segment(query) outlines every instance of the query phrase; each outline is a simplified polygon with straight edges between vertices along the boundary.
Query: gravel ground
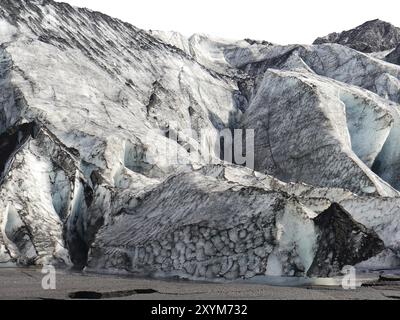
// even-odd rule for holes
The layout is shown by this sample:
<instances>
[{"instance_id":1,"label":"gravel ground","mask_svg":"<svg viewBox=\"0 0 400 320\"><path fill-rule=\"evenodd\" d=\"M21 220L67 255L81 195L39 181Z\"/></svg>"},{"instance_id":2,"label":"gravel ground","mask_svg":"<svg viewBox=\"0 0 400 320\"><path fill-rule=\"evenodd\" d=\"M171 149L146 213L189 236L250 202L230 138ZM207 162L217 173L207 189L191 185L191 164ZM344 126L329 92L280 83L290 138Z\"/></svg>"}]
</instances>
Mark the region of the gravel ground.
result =
<instances>
[{"instance_id":1,"label":"gravel ground","mask_svg":"<svg viewBox=\"0 0 400 320\"><path fill-rule=\"evenodd\" d=\"M56 299L89 298L143 300L228 300L245 299L280 300L330 300L334 299L359 300L369 299L373 300L390 299L400 299L400 282L393 279L389 281L376 281L355 290L345 290L339 287L308 286L296 287L272 286L263 284L231 283L223 284L182 281L168 281L109 276L66 272L62 271L57 272L56 281L56 290L42 290L42 284L43 274L37 269L7 269L0 269L0 299ZM80 294L76 292L85 292Z\"/></svg>"}]
</instances>

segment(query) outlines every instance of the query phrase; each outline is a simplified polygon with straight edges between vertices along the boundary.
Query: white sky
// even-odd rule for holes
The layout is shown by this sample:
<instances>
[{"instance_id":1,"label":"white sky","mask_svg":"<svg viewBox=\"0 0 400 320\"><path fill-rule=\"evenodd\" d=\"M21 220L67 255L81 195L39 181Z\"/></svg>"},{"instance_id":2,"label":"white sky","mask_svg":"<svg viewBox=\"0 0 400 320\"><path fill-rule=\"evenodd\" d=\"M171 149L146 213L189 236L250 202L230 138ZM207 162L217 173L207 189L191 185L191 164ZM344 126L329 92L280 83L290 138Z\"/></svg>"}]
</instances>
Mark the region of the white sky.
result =
<instances>
[{"instance_id":1,"label":"white sky","mask_svg":"<svg viewBox=\"0 0 400 320\"><path fill-rule=\"evenodd\" d=\"M204 33L215 36L233 39L249 38L268 41L282 44L295 43L311 44L318 36L323 36L331 32L337 32L353 28L368 20L379 18L400 27L400 0L394 0L274 0L270 1L254 0L153 0L62 0L73 5L93 9L121 19L140 28L157 30L176 31L188 36L194 33Z\"/></svg>"}]
</instances>

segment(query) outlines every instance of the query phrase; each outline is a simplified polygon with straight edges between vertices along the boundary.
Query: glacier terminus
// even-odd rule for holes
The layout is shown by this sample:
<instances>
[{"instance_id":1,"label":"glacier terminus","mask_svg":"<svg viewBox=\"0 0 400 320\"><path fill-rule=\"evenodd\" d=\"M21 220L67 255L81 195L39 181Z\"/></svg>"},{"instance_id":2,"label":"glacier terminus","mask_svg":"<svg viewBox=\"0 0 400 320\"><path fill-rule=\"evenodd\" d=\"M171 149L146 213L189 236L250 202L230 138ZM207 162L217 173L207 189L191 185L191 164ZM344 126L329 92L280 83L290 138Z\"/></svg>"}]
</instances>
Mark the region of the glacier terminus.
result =
<instances>
[{"instance_id":1,"label":"glacier terminus","mask_svg":"<svg viewBox=\"0 0 400 320\"><path fill-rule=\"evenodd\" d=\"M234 41L196 34L188 38L176 32L144 30L101 13L47 0L0 0L0 266L16 267L50 265L94 272L154 277L225 281L254 279L261 276L330 277L338 275L345 265L365 269L400 267L400 29L382 20L369 21L355 29L318 38L312 45L283 45L248 39Z\"/></svg>"}]
</instances>

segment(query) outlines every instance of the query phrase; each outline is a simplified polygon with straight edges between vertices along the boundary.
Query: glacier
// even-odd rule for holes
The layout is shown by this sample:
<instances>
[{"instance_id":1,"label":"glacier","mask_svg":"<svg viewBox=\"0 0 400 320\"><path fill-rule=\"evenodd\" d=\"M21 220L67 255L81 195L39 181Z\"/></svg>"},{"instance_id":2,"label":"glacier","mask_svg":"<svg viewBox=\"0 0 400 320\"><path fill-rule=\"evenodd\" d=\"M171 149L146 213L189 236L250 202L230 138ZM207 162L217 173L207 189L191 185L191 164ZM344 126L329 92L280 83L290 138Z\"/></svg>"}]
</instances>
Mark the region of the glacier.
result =
<instances>
[{"instance_id":1,"label":"glacier","mask_svg":"<svg viewBox=\"0 0 400 320\"><path fill-rule=\"evenodd\" d=\"M329 36L311 45L283 45L248 39L234 41L198 34L188 38L176 32L146 31L104 14L48 0L2 0L0 6L0 266L52 265L96 272L121 273L158 277L176 276L196 280L233 280L269 276L336 276L346 265L380 268L398 267L400 263L400 184L399 180L400 156L398 149L400 130L400 67L394 58L399 46L398 28L376 20L359 27L345 43L340 36ZM254 167L229 162L216 151L222 131L254 130ZM375 34L364 47L366 31ZM207 136L203 145L194 137ZM243 139L243 150L251 141Z\"/></svg>"}]
</instances>

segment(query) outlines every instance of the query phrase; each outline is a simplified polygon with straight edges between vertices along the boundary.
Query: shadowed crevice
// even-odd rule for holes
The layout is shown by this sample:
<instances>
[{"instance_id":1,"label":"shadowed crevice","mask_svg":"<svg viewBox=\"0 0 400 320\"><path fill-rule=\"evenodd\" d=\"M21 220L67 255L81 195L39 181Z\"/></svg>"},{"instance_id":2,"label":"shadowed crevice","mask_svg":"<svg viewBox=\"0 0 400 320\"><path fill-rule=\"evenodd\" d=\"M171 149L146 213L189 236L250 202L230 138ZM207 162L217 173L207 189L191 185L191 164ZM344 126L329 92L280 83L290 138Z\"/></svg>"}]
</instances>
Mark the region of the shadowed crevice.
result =
<instances>
[{"instance_id":1,"label":"shadowed crevice","mask_svg":"<svg viewBox=\"0 0 400 320\"><path fill-rule=\"evenodd\" d=\"M7 167L10 163L10 161L24 144L26 143L29 138L35 138L39 130L39 126L35 122L31 122L12 127L7 130L7 131L0 135L0 181L1 183L6 174L8 168Z\"/></svg>"}]
</instances>

